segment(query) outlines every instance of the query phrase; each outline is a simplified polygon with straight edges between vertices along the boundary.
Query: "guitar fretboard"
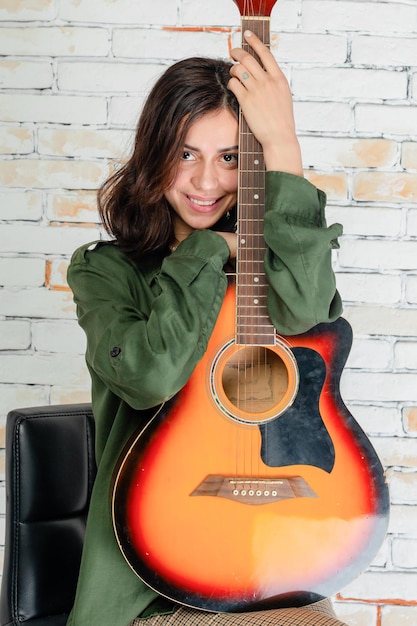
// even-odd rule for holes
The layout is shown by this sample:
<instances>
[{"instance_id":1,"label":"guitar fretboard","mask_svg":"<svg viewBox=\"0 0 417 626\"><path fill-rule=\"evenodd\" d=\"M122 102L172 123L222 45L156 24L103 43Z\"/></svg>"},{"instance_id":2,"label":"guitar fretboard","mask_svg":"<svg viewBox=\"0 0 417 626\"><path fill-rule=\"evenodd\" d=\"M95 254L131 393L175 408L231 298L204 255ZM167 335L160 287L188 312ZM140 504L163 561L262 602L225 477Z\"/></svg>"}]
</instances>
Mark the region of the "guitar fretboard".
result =
<instances>
[{"instance_id":1,"label":"guitar fretboard","mask_svg":"<svg viewBox=\"0 0 417 626\"><path fill-rule=\"evenodd\" d=\"M267 309L267 283L264 271L264 258L266 247L263 235L265 192L265 168L262 148L250 130L242 114L240 114L239 149L240 167L239 184L238 219L237 286L237 298L236 343L240 345L273 345L275 341L275 330L270 320ZM266 45L270 45L270 26L268 17L250 17L242 16L242 32L248 29L255 33ZM242 47L257 58L255 54L244 40Z\"/></svg>"}]
</instances>

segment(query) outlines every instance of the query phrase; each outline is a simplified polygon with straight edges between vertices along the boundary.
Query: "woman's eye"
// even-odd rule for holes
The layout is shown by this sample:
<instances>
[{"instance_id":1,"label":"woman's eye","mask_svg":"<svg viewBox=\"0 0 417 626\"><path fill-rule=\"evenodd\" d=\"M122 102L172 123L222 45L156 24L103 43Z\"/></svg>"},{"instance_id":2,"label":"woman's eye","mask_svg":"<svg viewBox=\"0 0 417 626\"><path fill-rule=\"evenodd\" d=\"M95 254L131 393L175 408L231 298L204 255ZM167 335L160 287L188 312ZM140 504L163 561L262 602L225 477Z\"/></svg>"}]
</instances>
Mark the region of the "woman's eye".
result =
<instances>
[{"instance_id":1,"label":"woman's eye","mask_svg":"<svg viewBox=\"0 0 417 626\"><path fill-rule=\"evenodd\" d=\"M224 161L228 164L237 164L238 160L238 154L236 153L226 153L228 154L224 154L223 157Z\"/></svg>"},{"instance_id":2,"label":"woman's eye","mask_svg":"<svg viewBox=\"0 0 417 626\"><path fill-rule=\"evenodd\" d=\"M192 153L188 151L184 151L182 154L182 160L188 161L186 160L191 160L193 157Z\"/></svg>"}]
</instances>

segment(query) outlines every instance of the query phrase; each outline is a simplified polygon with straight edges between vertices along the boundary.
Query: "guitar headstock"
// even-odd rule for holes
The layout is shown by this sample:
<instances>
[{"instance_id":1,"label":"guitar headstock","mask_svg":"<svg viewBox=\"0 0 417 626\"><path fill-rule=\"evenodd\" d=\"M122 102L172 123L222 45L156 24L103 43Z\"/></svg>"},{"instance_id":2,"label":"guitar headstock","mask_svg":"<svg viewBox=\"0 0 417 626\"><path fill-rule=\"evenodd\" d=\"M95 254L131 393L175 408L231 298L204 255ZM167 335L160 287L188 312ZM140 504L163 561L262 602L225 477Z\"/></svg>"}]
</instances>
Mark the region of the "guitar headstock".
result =
<instances>
[{"instance_id":1,"label":"guitar headstock","mask_svg":"<svg viewBox=\"0 0 417 626\"><path fill-rule=\"evenodd\" d=\"M241 16L251 16L249 17L258 16L269 17L271 13L272 9L275 4L277 0L234 0L235 4L238 6Z\"/></svg>"}]
</instances>

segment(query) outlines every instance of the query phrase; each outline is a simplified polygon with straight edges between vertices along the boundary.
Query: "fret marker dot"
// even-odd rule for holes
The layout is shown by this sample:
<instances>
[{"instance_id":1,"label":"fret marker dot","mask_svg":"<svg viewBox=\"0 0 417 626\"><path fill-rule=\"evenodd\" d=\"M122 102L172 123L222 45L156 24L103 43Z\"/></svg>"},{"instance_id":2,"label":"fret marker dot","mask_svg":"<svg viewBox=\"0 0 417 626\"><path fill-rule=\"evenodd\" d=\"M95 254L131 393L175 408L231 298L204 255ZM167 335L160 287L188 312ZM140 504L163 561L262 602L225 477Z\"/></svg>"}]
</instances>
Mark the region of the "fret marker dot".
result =
<instances>
[{"instance_id":1,"label":"fret marker dot","mask_svg":"<svg viewBox=\"0 0 417 626\"><path fill-rule=\"evenodd\" d=\"M259 160L257 159L255 159L254 162L255 165L259 165Z\"/></svg>"},{"instance_id":2,"label":"fret marker dot","mask_svg":"<svg viewBox=\"0 0 417 626\"><path fill-rule=\"evenodd\" d=\"M259 304L259 300L258 299L254 299L254 303L255 305Z\"/></svg>"},{"instance_id":3,"label":"fret marker dot","mask_svg":"<svg viewBox=\"0 0 417 626\"><path fill-rule=\"evenodd\" d=\"M259 199L259 195L258 194L254 194L254 199L257 199L255 200Z\"/></svg>"},{"instance_id":4,"label":"fret marker dot","mask_svg":"<svg viewBox=\"0 0 417 626\"><path fill-rule=\"evenodd\" d=\"M246 241L243 237L241 240L241 244L243 245L247 242Z\"/></svg>"},{"instance_id":5,"label":"fret marker dot","mask_svg":"<svg viewBox=\"0 0 417 626\"><path fill-rule=\"evenodd\" d=\"M257 283L259 282L259 278L258 277L254 277L254 282Z\"/></svg>"}]
</instances>

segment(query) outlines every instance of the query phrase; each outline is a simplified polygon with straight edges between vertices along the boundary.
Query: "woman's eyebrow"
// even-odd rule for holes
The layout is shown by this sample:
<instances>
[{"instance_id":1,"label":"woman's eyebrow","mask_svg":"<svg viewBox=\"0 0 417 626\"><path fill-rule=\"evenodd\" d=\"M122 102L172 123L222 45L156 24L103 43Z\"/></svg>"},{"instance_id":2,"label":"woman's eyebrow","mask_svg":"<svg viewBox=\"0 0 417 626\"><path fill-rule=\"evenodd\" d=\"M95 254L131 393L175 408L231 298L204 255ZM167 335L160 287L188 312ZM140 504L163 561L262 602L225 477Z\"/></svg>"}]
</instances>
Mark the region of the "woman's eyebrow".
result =
<instances>
[{"instance_id":1,"label":"woman's eyebrow","mask_svg":"<svg viewBox=\"0 0 417 626\"><path fill-rule=\"evenodd\" d=\"M218 153L237 151L239 146L238 145L234 145L234 146L222 148L217 150ZM196 152L202 152L199 148L191 146L192 145L184 144L184 149L190 150Z\"/></svg>"}]
</instances>

